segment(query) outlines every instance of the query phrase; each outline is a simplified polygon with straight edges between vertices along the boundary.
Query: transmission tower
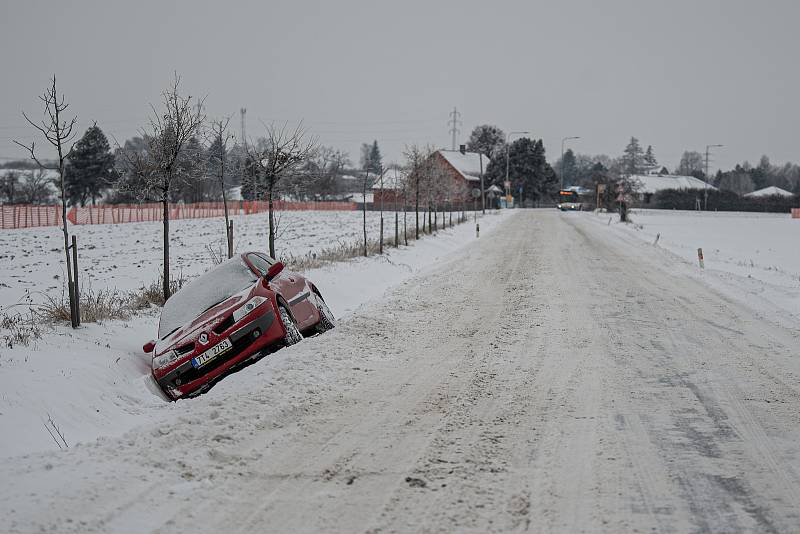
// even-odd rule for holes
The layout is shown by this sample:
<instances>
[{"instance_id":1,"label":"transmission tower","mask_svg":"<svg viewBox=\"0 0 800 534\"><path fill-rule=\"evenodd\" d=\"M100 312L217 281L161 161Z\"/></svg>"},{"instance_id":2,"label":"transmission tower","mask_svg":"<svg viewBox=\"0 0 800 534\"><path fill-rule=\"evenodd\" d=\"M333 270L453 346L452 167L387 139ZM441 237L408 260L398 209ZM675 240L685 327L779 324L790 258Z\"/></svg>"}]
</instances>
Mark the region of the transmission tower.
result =
<instances>
[{"instance_id":1,"label":"transmission tower","mask_svg":"<svg viewBox=\"0 0 800 534\"><path fill-rule=\"evenodd\" d=\"M460 119L461 113L457 111L457 107L454 107L453 111L449 113L450 119L447 123L451 126L449 131L452 136L452 150L456 150L457 136L460 132L458 126L462 124L462 122Z\"/></svg>"},{"instance_id":2,"label":"transmission tower","mask_svg":"<svg viewBox=\"0 0 800 534\"><path fill-rule=\"evenodd\" d=\"M240 108L241 128L241 134L242 146L246 148L246 108Z\"/></svg>"}]
</instances>

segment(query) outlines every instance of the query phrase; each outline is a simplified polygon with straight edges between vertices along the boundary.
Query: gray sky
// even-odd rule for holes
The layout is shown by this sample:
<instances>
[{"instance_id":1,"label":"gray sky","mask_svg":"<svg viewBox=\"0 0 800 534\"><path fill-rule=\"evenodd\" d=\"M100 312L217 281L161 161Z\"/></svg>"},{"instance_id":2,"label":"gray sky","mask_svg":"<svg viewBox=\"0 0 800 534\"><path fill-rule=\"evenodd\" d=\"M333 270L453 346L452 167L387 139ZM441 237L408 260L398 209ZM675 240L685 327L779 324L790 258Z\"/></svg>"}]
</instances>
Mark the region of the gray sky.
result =
<instances>
[{"instance_id":1,"label":"gray sky","mask_svg":"<svg viewBox=\"0 0 800 534\"><path fill-rule=\"evenodd\" d=\"M653 147L660 163L674 169L684 149L703 151L706 144L723 143L715 158L725 168L745 159L755 162L766 152L774 163L800 160L796 131L800 120L797 61L800 50L800 2L787 0L755 1L492 1L356 0L272 2L30 1L4 0L0 32L0 158L25 155L10 141L34 138L19 113L40 114L38 98L53 71L80 121L81 133L93 120L121 142L136 133L176 69L188 93L206 95L208 115L231 115L238 135L239 107L246 107L248 137L264 131L259 120L302 120L322 143L348 150L356 163L360 143L378 139L386 161L400 160L406 143L431 143L449 149L448 114L455 105L462 113L461 142L476 124L493 123L506 130L527 130L544 139L550 160L558 158L562 136L577 135L583 138L571 144L577 152L619 155L632 134Z\"/></svg>"}]
</instances>

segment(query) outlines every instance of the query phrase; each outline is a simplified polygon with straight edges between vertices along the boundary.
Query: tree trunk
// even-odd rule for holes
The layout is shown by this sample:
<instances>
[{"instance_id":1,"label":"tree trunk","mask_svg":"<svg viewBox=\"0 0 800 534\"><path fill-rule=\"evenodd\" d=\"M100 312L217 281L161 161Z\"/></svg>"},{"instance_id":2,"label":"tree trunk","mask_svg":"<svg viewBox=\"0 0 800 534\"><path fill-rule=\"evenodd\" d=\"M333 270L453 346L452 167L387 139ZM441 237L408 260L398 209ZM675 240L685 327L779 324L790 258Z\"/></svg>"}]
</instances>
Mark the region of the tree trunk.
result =
<instances>
[{"instance_id":1,"label":"tree trunk","mask_svg":"<svg viewBox=\"0 0 800 534\"><path fill-rule=\"evenodd\" d=\"M415 237L418 241L419 237L419 184L418 179L416 183L415 196L415 204L416 224Z\"/></svg>"},{"instance_id":2,"label":"tree trunk","mask_svg":"<svg viewBox=\"0 0 800 534\"><path fill-rule=\"evenodd\" d=\"M169 200L168 191L164 191L162 199L163 211L163 260L164 264L163 271L163 292L164 302L166 302L170 296L170 285L169 262Z\"/></svg>"},{"instance_id":3,"label":"tree trunk","mask_svg":"<svg viewBox=\"0 0 800 534\"><path fill-rule=\"evenodd\" d=\"M73 328L77 328L77 319L75 316L76 305L75 298L71 258L69 250L69 235L67 225L67 210L65 192L64 167L63 158L60 158L59 169L61 192L62 222L64 241L64 252L65 252L68 281L68 290L71 314L71 324Z\"/></svg>"},{"instance_id":4,"label":"tree trunk","mask_svg":"<svg viewBox=\"0 0 800 534\"><path fill-rule=\"evenodd\" d=\"M363 222L363 252L365 257L369 256L368 255L367 239L366 222L366 194L367 184L369 173L368 171L364 179L363 188L362 202Z\"/></svg>"},{"instance_id":5,"label":"tree trunk","mask_svg":"<svg viewBox=\"0 0 800 534\"><path fill-rule=\"evenodd\" d=\"M233 253L233 249L232 236L230 230L229 214L224 184L224 173L221 177L222 193L223 203L225 219L225 225L227 242L228 252L228 259L232 258Z\"/></svg>"},{"instance_id":6,"label":"tree trunk","mask_svg":"<svg viewBox=\"0 0 800 534\"><path fill-rule=\"evenodd\" d=\"M268 186L268 203L269 225L269 253L272 258L275 258L275 233L274 222L273 199L273 194L274 182L270 179Z\"/></svg>"}]
</instances>

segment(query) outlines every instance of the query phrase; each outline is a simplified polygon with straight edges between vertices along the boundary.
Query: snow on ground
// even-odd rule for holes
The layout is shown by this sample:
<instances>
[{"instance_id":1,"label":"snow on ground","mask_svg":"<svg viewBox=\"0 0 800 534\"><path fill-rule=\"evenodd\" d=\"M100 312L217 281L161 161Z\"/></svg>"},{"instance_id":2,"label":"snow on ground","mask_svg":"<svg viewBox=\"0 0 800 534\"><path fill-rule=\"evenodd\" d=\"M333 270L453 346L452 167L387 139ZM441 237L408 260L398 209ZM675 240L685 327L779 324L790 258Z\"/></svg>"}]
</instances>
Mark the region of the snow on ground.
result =
<instances>
[{"instance_id":1,"label":"snow on ground","mask_svg":"<svg viewBox=\"0 0 800 534\"><path fill-rule=\"evenodd\" d=\"M162 265L162 222L149 222L114 225L91 225L71 226L70 231L78 240L81 284L94 290L108 289L133 290L158 280ZM4 265L0 275L0 301L4 306L21 301L29 291L34 301L41 302L43 292L60 297L64 288L63 234L58 226L0 232L0 261ZM296 257L344 243L359 242L362 238L362 211L286 211L279 212L276 251L279 258L289 252ZM209 245L217 254L226 249L223 218L174 220L170 222L171 276L193 277L213 266ZM235 250L268 250L268 213L234 216ZM377 239L379 234L380 212L367 212L368 239ZM386 238L394 235L394 212L384 212ZM408 221L411 225L414 214L410 213Z\"/></svg>"},{"instance_id":2,"label":"snow on ground","mask_svg":"<svg viewBox=\"0 0 800 534\"><path fill-rule=\"evenodd\" d=\"M422 274L409 279L353 313L337 329L289 348L220 383L209 395L154 409L153 424L139 426L121 437L0 461L0 532L138 533L154 532L586 532L795 532L800 521L799 332L774 325L704 284L713 271L693 275L693 265L592 215L517 209L513 217Z\"/></svg>"},{"instance_id":3,"label":"snow on ground","mask_svg":"<svg viewBox=\"0 0 800 534\"><path fill-rule=\"evenodd\" d=\"M619 224L617 214L577 214L598 224L606 225L624 239L635 238L653 246L659 236L656 247L680 258L686 272L727 295L756 307L769 319L785 325L800 325L800 220L792 219L788 214L651 210L633 210L631 214L632 224ZM698 247L703 249L705 269L700 270L697 253Z\"/></svg>"},{"instance_id":4,"label":"snow on ground","mask_svg":"<svg viewBox=\"0 0 800 534\"><path fill-rule=\"evenodd\" d=\"M141 345L156 334L158 310L151 310L126 322L114 321L100 325L91 323L75 331L59 326L29 347L0 348L0 458L57 448L48 430L50 418L64 434L70 446L102 436L117 435L133 427L158 420L171 412L183 412L182 402L167 403L151 379L149 357L142 352ZM438 263L476 238L472 222L424 238L408 247L390 250L382 257L359 258L304 273L319 286L336 317L345 319L363 304L379 297L389 288ZM93 261L92 276L94 287L134 288L157 277L161 236L159 223L76 227L80 242L88 248L83 257ZM49 228L1 233L2 256L14 256L10 269L2 272L2 303L20 294L20 287L30 287L29 278L42 282L60 261L58 230ZM360 235L360 212L288 212L282 215L290 221L280 246L297 254L330 246L338 239L357 240ZM199 274L213 265L204 245L216 241L221 219L176 220L172 230L173 254L184 273ZM236 223L241 241L240 249L265 247L261 244L265 218L260 216L238 217ZM490 231L512 212L500 212L481 218L481 238L491 239ZM379 221L377 214L367 213L372 232Z\"/></svg>"}]
</instances>

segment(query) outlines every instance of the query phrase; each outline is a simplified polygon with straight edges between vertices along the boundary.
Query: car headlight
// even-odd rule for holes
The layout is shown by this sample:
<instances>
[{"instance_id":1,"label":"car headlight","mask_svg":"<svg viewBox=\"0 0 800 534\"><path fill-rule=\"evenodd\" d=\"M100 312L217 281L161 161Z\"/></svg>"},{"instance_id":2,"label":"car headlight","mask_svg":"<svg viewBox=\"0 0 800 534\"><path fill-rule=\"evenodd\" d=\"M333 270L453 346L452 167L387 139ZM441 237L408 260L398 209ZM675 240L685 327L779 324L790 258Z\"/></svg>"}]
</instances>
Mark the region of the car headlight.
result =
<instances>
[{"instance_id":1,"label":"car headlight","mask_svg":"<svg viewBox=\"0 0 800 534\"><path fill-rule=\"evenodd\" d=\"M234 311L232 315L234 322L238 322L247 315L268 300L264 297L260 296L255 296L248 300L245 304Z\"/></svg>"},{"instance_id":2,"label":"car headlight","mask_svg":"<svg viewBox=\"0 0 800 534\"><path fill-rule=\"evenodd\" d=\"M178 359L177 353L173 350L164 354L153 359L153 369L159 369L165 367Z\"/></svg>"}]
</instances>

